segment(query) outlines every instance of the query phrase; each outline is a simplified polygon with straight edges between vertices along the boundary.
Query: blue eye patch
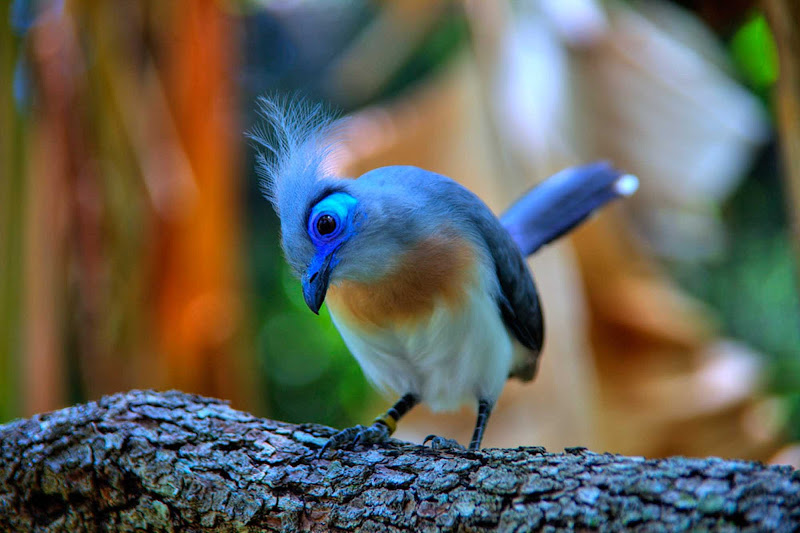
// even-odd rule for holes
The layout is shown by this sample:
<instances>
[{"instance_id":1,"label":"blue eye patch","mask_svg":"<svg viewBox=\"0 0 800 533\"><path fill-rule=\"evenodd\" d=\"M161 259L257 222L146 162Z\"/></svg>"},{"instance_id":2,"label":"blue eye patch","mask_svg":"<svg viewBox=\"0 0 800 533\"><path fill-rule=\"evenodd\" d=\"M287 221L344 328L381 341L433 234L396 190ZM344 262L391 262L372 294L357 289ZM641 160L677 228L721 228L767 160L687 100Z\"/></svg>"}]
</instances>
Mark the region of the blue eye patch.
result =
<instances>
[{"instance_id":1,"label":"blue eye patch","mask_svg":"<svg viewBox=\"0 0 800 533\"><path fill-rule=\"evenodd\" d=\"M336 192L319 201L312 209L308 219L307 231L315 245L322 245L332 242L342 235L345 230L349 228L355 206L358 202L354 197L342 192Z\"/></svg>"}]
</instances>

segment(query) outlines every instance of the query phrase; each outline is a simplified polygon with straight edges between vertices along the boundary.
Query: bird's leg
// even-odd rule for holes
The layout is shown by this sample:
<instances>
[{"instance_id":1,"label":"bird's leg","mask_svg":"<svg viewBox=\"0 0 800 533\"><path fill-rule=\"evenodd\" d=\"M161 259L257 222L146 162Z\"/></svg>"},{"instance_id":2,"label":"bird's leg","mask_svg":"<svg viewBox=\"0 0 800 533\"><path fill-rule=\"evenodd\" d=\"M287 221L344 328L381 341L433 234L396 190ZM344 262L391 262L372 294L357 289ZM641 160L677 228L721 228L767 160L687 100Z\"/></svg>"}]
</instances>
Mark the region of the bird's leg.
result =
<instances>
[{"instance_id":1,"label":"bird's leg","mask_svg":"<svg viewBox=\"0 0 800 533\"><path fill-rule=\"evenodd\" d=\"M493 403L483 399L480 399L478 405L478 413L475 427L469 448L470 451L476 451L480 449L480 445L483 437L484 431L493 407Z\"/></svg>"},{"instance_id":2,"label":"bird's leg","mask_svg":"<svg viewBox=\"0 0 800 533\"><path fill-rule=\"evenodd\" d=\"M357 425L340 431L331 437L318 453L319 458L329 449L353 449L358 443L371 444L386 441L394 433L398 421L412 408L419 403L419 398L415 394L407 393L382 415L377 417L370 426Z\"/></svg>"},{"instance_id":3,"label":"bird's leg","mask_svg":"<svg viewBox=\"0 0 800 533\"><path fill-rule=\"evenodd\" d=\"M484 431L494 404L486 400L481 399L478 403L478 412L476 424L470 444L469 451L477 451L480 447ZM433 435L429 435L423 442L423 445L430 441L432 449L438 450L447 449L465 449L457 441Z\"/></svg>"}]
</instances>

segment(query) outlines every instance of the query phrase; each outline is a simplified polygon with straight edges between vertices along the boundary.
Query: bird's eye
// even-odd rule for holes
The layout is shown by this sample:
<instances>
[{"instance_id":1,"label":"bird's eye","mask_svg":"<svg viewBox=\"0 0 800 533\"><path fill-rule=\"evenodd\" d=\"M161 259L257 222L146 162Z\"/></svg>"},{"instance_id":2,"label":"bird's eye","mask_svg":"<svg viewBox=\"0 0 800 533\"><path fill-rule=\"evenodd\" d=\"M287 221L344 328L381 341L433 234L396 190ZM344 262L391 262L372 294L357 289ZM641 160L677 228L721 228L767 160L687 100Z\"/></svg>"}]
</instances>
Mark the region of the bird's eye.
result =
<instances>
[{"instance_id":1,"label":"bird's eye","mask_svg":"<svg viewBox=\"0 0 800 533\"><path fill-rule=\"evenodd\" d=\"M335 219L330 215L326 214L319 217L316 224L318 233L323 236L328 235L332 233L336 230L337 224Z\"/></svg>"},{"instance_id":2,"label":"bird's eye","mask_svg":"<svg viewBox=\"0 0 800 533\"><path fill-rule=\"evenodd\" d=\"M333 243L341 244L342 238L346 239L350 234L346 232L351 230L352 212L357 202L354 198L347 194L340 192L336 192L319 201L311 210L307 219L307 234L315 246L327 246Z\"/></svg>"}]
</instances>

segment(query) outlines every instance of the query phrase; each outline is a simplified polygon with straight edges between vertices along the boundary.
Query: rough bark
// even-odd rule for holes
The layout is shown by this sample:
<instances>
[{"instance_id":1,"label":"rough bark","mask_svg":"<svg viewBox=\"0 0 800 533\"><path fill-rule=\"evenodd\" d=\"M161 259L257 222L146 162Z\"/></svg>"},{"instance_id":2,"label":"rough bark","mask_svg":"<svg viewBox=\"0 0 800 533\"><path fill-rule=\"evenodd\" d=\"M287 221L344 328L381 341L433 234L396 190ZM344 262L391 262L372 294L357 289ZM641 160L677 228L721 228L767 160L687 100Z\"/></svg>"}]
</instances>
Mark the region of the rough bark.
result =
<instances>
[{"instance_id":1,"label":"rough bark","mask_svg":"<svg viewBox=\"0 0 800 533\"><path fill-rule=\"evenodd\" d=\"M682 458L651 460L571 449L554 455L540 448L490 449L479 452L436 452L421 446L397 442L357 452L340 452L321 460L314 455L333 430L321 426L288 424L258 418L232 409L223 402L176 392L135 391L0 426L0 530L5 531L445 531L525 531L536 529L728 530L789 531L800 528L800 472L787 467L768 467L754 462Z\"/></svg>"}]
</instances>

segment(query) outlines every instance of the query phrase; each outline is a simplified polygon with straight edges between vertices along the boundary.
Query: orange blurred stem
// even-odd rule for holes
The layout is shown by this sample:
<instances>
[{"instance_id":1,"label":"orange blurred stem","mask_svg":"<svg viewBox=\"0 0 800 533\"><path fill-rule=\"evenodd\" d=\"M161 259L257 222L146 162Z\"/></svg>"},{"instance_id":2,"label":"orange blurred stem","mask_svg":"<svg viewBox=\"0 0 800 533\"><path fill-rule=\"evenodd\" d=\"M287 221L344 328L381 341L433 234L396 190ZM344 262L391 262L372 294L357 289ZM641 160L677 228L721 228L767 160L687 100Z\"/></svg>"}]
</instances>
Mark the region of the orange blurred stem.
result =
<instances>
[{"instance_id":1,"label":"orange blurred stem","mask_svg":"<svg viewBox=\"0 0 800 533\"><path fill-rule=\"evenodd\" d=\"M19 397L19 367L21 316L23 262L22 225L25 214L23 209L26 189L23 173L23 151L24 123L15 105L12 82L19 52L19 37L15 35L10 26L10 17L4 16L0 25L0 81L0 133L0 216L0 423L20 414Z\"/></svg>"},{"instance_id":2,"label":"orange blurred stem","mask_svg":"<svg viewBox=\"0 0 800 533\"><path fill-rule=\"evenodd\" d=\"M783 176L795 252L795 261L798 290L800 288L800 3L796 0L764 0L763 6L776 43L779 61L779 77L774 95L776 106L777 122L781 145L784 167Z\"/></svg>"}]
</instances>

